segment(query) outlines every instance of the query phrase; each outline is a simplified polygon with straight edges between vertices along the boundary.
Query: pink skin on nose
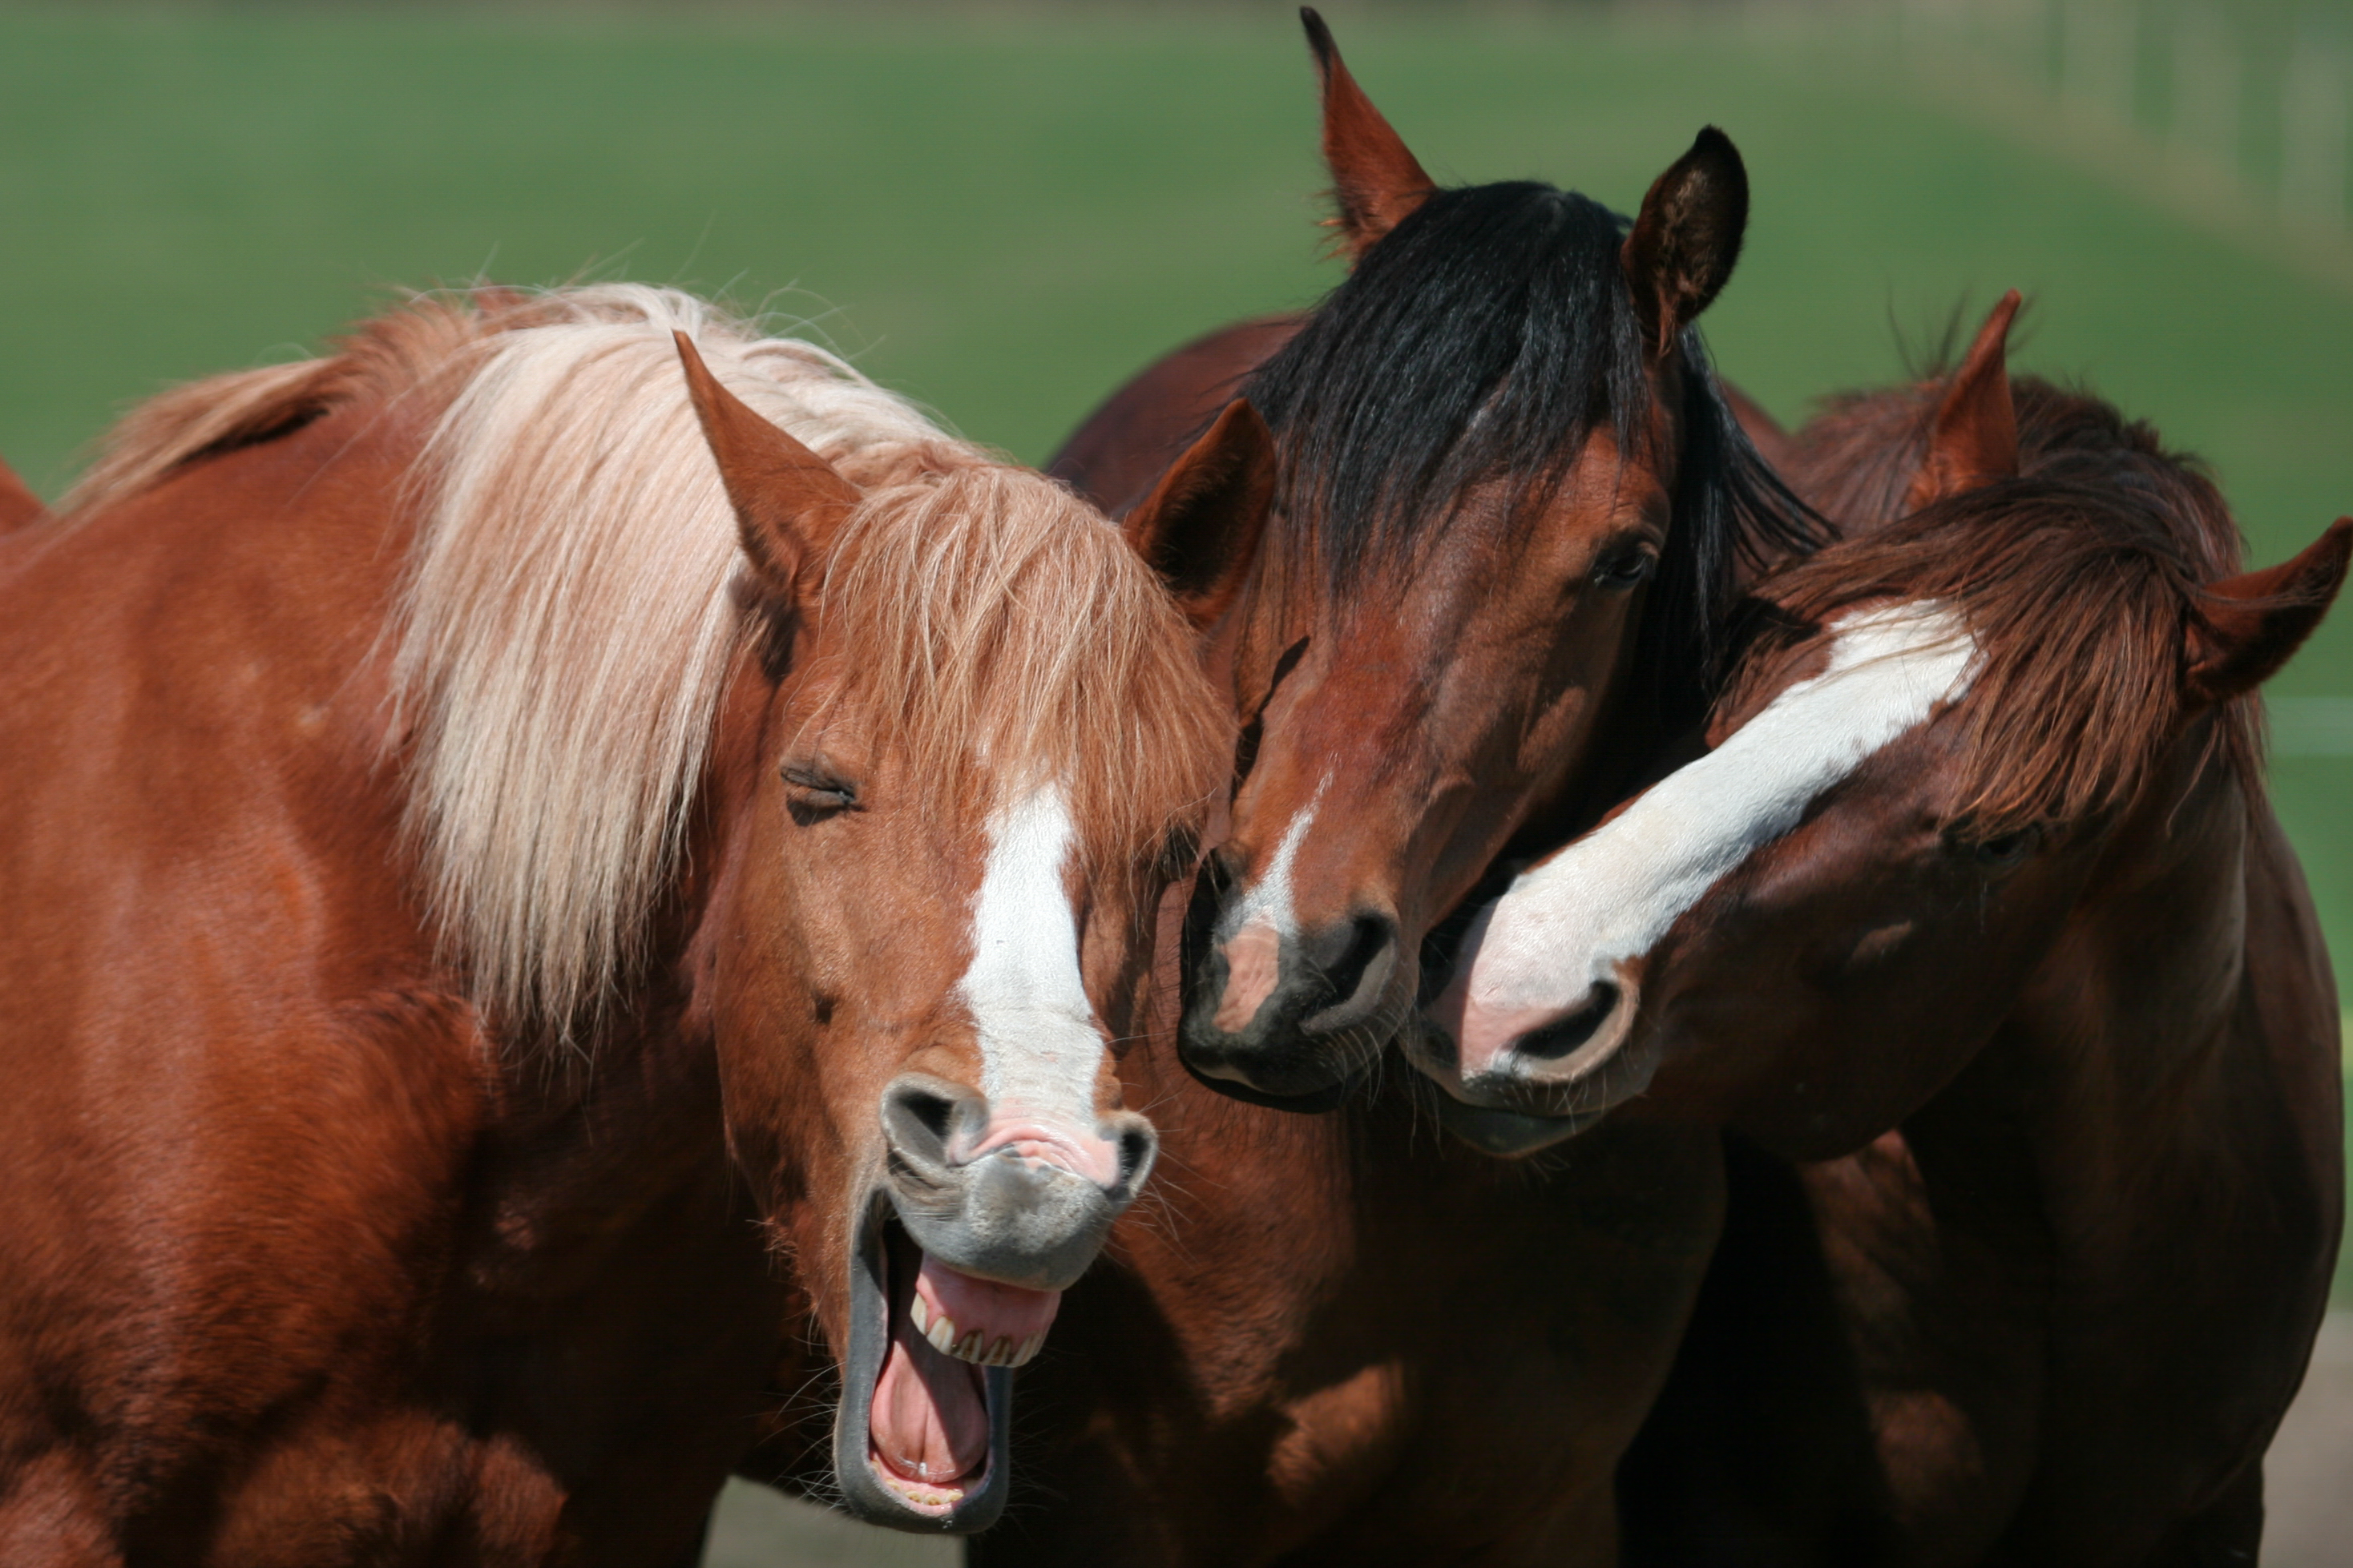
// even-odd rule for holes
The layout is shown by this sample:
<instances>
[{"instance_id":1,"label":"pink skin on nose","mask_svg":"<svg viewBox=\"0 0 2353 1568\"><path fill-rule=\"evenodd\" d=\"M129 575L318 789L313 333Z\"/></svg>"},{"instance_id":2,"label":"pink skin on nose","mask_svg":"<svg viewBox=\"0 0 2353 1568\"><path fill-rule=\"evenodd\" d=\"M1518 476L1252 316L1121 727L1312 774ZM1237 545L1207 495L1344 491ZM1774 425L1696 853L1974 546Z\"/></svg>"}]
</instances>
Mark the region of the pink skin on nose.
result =
<instances>
[{"instance_id":1,"label":"pink skin on nose","mask_svg":"<svg viewBox=\"0 0 2353 1568\"><path fill-rule=\"evenodd\" d=\"M1116 1185L1121 1177L1122 1152L1118 1143L1090 1131L1082 1132L1042 1118L1003 1117L993 1119L969 1153L951 1151L951 1158L961 1163L1008 1150L1021 1157L1060 1167L1107 1190Z\"/></svg>"},{"instance_id":2,"label":"pink skin on nose","mask_svg":"<svg viewBox=\"0 0 2353 1568\"><path fill-rule=\"evenodd\" d=\"M1227 1033L1236 1033L1247 1027L1279 982L1281 938L1272 926L1261 920L1245 925L1221 948L1228 965L1228 980L1220 1004L1213 1018L1214 1026Z\"/></svg>"},{"instance_id":3,"label":"pink skin on nose","mask_svg":"<svg viewBox=\"0 0 2353 1568\"><path fill-rule=\"evenodd\" d=\"M1458 1079L1468 1080L1492 1072L1522 1037L1563 1016L1562 1009L1535 1006L1502 1010L1482 1007L1469 999L1466 973L1459 971L1429 1010L1430 1018L1455 1039Z\"/></svg>"}]
</instances>

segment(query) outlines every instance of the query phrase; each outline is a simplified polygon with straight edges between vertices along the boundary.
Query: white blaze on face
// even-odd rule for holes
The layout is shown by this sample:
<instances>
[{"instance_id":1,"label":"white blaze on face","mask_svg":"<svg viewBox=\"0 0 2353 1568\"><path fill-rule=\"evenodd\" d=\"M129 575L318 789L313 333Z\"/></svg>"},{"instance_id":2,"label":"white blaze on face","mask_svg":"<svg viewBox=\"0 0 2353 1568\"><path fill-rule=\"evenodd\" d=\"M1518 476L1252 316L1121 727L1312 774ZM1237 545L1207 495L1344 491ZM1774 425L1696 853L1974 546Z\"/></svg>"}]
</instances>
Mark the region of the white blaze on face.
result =
<instances>
[{"instance_id":1,"label":"white blaze on face","mask_svg":"<svg viewBox=\"0 0 2353 1568\"><path fill-rule=\"evenodd\" d=\"M1466 937L1467 992L1463 1035L1493 1033L1481 1023L1566 1010L1584 1003L1596 983L1614 981L1623 962L1648 953L1679 918L1753 852L1798 826L1810 804L1880 750L1966 692L1976 669L1976 647L1959 616L1936 602L1863 611L1835 623L1828 666L1820 674L1791 685L1715 750L1662 780L1611 821L1525 871L1476 921Z\"/></svg>"},{"instance_id":2,"label":"white blaze on face","mask_svg":"<svg viewBox=\"0 0 2353 1568\"><path fill-rule=\"evenodd\" d=\"M1096 1085L1105 1049L1082 980L1077 922L1065 877L1075 830L1061 788L1049 784L1018 795L991 818L989 852L974 907L974 953L959 989L976 1026L982 1061L982 1089L991 1107L990 1143L1007 1141L998 1133L1033 1128L1051 1145L1073 1140L1066 1163L1097 1165Z\"/></svg>"},{"instance_id":3,"label":"white blaze on face","mask_svg":"<svg viewBox=\"0 0 2353 1568\"><path fill-rule=\"evenodd\" d=\"M1221 923L1220 945L1228 965L1228 981L1213 1024L1230 1033L1244 1030L1279 983L1282 945L1295 938L1298 931L1291 874L1299 849L1314 819L1331 776L1326 773L1308 804L1289 824L1264 874L1249 889Z\"/></svg>"}]
</instances>

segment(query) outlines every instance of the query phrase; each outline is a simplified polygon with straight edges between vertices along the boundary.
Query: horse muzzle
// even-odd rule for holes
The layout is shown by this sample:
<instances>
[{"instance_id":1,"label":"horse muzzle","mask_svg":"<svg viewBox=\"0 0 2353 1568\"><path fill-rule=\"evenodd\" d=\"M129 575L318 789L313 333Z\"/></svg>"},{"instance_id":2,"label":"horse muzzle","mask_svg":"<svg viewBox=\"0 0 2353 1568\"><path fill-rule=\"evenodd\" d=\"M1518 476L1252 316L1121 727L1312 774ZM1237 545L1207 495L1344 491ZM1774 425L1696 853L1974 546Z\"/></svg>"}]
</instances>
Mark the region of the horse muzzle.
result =
<instances>
[{"instance_id":1,"label":"horse muzzle","mask_svg":"<svg viewBox=\"0 0 2353 1568\"><path fill-rule=\"evenodd\" d=\"M1219 919L1213 900L1198 899L1187 931L1186 1003L1179 1041L1179 1057L1198 1079L1232 1097L1291 1110L1318 1111L1335 1107L1352 1082L1370 1068L1402 1016L1412 983L1393 915L1366 910L1325 926L1286 930L1262 918Z\"/></svg>"},{"instance_id":2,"label":"horse muzzle","mask_svg":"<svg viewBox=\"0 0 2353 1568\"><path fill-rule=\"evenodd\" d=\"M1580 1132L1647 1089L1657 1068L1657 1052L1637 1033L1641 993L1634 974L1623 970L1614 979L1594 981L1581 995L1561 1005L1505 1011L1482 1007L1468 995L1465 975L1459 972L1404 1040L1408 1059L1443 1091L1439 1120L1464 1142L1491 1153L1510 1157L1536 1152Z\"/></svg>"},{"instance_id":3,"label":"horse muzzle","mask_svg":"<svg viewBox=\"0 0 2353 1568\"><path fill-rule=\"evenodd\" d=\"M967 1533L987 1528L1002 1510L1009 1480L1006 1457L1014 1369L1038 1354L1065 1289L1085 1269L1151 1171L1157 1138L1143 1117L1117 1111L1083 1129L998 1108L970 1089L926 1075L905 1074L887 1087L881 1101L882 1161L855 1227L850 1263L850 1324L843 1397L835 1424L835 1465L846 1502L869 1521L922 1532Z\"/></svg>"}]
</instances>

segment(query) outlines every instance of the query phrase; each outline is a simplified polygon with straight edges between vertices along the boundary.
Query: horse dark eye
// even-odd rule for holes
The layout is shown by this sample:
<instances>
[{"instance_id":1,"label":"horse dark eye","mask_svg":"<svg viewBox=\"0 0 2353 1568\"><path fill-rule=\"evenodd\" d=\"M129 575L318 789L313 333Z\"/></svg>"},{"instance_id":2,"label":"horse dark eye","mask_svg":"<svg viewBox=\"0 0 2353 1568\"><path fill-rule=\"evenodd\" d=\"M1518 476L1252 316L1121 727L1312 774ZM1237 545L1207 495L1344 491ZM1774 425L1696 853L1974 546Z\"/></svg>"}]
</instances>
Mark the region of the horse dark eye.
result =
<instances>
[{"instance_id":1,"label":"horse dark eye","mask_svg":"<svg viewBox=\"0 0 2353 1568\"><path fill-rule=\"evenodd\" d=\"M786 787L787 802L797 820L803 821L850 808L858 804L854 786L819 766L787 763L780 770Z\"/></svg>"},{"instance_id":2,"label":"horse dark eye","mask_svg":"<svg viewBox=\"0 0 2353 1568\"><path fill-rule=\"evenodd\" d=\"M1977 841L1972 847L1972 858L1979 868L1989 870L2006 870L2016 867L2031 855L2040 843L2041 834L2038 828L2029 827Z\"/></svg>"},{"instance_id":3,"label":"horse dark eye","mask_svg":"<svg viewBox=\"0 0 2353 1568\"><path fill-rule=\"evenodd\" d=\"M1597 585L1616 590L1627 590L1638 585L1651 574L1657 564L1657 556L1648 549L1635 548L1613 552L1597 563L1592 577Z\"/></svg>"}]
</instances>

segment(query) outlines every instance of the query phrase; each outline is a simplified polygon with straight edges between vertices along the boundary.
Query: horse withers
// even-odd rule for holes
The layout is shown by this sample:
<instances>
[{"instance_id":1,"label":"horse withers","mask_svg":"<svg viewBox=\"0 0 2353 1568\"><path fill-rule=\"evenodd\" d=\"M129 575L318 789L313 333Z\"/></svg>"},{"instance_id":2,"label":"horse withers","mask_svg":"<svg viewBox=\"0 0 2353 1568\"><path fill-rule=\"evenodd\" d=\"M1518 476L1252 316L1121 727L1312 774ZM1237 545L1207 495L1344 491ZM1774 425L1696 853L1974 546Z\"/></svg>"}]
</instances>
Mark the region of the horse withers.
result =
<instances>
[{"instance_id":1,"label":"horse withers","mask_svg":"<svg viewBox=\"0 0 2353 1568\"><path fill-rule=\"evenodd\" d=\"M134 412L58 518L0 538L9 681L0 711L8 822L0 838L0 1039L9 1078L0 1326L0 1555L12 1562L680 1562L692 1552L717 1487L780 1396L767 1386L785 1343L807 1335L839 1396L832 1446L839 1496L864 1518L913 1529L973 1530L1002 1503L1011 1375L1153 1163L1154 1131L1122 1102L1114 1059L1146 974L1154 906L1224 772L1233 735L1179 605L1103 520L1057 485L954 440L818 349L762 338L681 294L622 287L420 302L367 323L332 358L197 383ZM1179 515L1170 536L1246 549Z\"/></svg>"},{"instance_id":2,"label":"horse withers","mask_svg":"<svg viewBox=\"0 0 2353 1568\"><path fill-rule=\"evenodd\" d=\"M2327 1294L2342 1198L2336 996L2303 878L2260 790L2253 692L2310 634L2343 582L2353 520L2281 566L2240 574L2235 530L2212 484L2105 404L2026 381L2013 396L2000 357L2012 296L1948 384L1857 399L1799 438L1810 491L1854 517L1854 535L1759 584L1767 617L1709 731L1710 751L1517 879L1474 920L1417 1058L1429 1073L1533 1147L1608 1114L1712 1120L1739 1134L1732 1232L1679 1372L1628 1474L1630 1556L1666 1563L1734 1552L1775 1561L2157 1563L2253 1560L2261 1529L2260 1456L2298 1383Z\"/></svg>"}]
</instances>

